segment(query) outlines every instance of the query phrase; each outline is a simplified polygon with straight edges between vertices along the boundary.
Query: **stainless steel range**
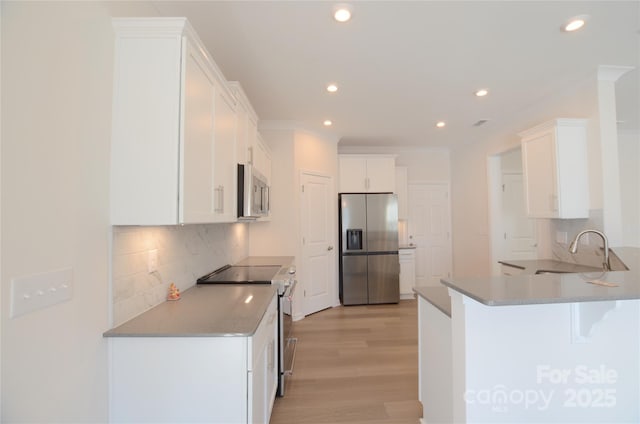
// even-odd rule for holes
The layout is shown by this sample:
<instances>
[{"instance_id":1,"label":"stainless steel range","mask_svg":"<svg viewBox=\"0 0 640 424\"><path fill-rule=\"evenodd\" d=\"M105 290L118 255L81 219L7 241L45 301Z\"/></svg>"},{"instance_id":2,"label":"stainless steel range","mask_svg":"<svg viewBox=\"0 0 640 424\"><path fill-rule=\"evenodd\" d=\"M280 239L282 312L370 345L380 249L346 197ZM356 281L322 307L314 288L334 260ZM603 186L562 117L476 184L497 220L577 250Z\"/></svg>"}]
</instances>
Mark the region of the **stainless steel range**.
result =
<instances>
[{"instance_id":1,"label":"stainless steel range","mask_svg":"<svg viewBox=\"0 0 640 424\"><path fill-rule=\"evenodd\" d=\"M292 319L294 292L296 283L294 266L283 266L279 264L261 264L265 262L278 262L275 258L271 261L267 258L255 261L261 265L227 265L212 272L198 279L197 284L276 284L279 299L278 306L278 371L279 375L277 392L278 396L284 396L286 378L292 374L297 340L292 333Z\"/></svg>"}]
</instances>

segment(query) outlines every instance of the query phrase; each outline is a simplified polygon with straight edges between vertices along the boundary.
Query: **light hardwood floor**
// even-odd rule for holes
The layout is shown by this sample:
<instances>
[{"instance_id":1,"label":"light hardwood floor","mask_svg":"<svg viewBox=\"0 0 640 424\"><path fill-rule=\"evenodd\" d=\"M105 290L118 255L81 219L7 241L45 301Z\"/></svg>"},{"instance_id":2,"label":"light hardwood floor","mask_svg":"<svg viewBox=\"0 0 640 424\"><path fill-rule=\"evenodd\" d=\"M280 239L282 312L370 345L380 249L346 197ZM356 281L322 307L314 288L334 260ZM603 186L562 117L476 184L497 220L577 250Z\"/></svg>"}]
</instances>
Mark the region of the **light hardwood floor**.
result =
<instances>
[{"instance_id":1,"label":"light hardwood floor","mask_svg":"<svg viewBox=\"0 0 640 424\"><path fill-rule=\"evenodd\" d=\"M338 307L319 312L294 323L294 333L299 338L293 376L289 380L289 384L284 398L276 398L270 424L372 423L417 424L423 413L418 398L418 354L417 305L415 300L404 300L396 305L377 305Z\"/></svg>"}]
</instances>

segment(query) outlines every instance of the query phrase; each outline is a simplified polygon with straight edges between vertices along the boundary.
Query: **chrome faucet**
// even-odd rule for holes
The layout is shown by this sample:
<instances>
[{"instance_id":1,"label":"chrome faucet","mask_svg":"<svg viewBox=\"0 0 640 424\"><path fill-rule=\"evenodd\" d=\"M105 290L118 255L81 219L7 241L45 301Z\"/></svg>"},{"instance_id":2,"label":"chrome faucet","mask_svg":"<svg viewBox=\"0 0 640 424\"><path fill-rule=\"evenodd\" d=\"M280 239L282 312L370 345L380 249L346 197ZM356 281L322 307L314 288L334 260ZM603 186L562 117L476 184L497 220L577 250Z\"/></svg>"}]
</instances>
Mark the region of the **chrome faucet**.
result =
<instances>
[{"instance_id":1,"label":"chrome faucet","mask_svg":"<svg viewBox=\"0 0 640 424\"><path fill-rule=\"evenodd\" d=\"M580 232L579 232L571 243L569 248L569 252L573 254L577 253L578 249L578 242L582 235L589 233L593 233L598 235L602 238L604 246L604 254L603 271L611 271L609 256L609 249L608 240L606 236L603 232L596 230L585 230Z\"/></svg>"}]
</instances>

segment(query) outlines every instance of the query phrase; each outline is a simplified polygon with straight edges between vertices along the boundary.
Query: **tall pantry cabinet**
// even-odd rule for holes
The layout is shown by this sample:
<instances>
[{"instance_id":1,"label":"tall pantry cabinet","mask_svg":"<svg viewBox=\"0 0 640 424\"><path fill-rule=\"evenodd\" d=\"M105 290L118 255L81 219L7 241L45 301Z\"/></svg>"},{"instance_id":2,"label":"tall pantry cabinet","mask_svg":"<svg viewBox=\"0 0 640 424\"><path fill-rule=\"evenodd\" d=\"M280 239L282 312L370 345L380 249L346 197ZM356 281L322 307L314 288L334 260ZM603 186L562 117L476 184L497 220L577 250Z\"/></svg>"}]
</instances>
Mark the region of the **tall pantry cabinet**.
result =
<instances>
[{"instance_id":1,"label":"tall pantry cabinet","mask_svg":"<svg viewBox=\"0 0 640 424\"><path fill-rule=\"evenodd\" d=\"M185 18L123 18L112 20L116 35L115 54L113 120L111 171L111 213L113 225L171 225L188 223L232 222L236 220L235 194L236 190L235 101L222 75Z\"/></svg>"}]
</instances>

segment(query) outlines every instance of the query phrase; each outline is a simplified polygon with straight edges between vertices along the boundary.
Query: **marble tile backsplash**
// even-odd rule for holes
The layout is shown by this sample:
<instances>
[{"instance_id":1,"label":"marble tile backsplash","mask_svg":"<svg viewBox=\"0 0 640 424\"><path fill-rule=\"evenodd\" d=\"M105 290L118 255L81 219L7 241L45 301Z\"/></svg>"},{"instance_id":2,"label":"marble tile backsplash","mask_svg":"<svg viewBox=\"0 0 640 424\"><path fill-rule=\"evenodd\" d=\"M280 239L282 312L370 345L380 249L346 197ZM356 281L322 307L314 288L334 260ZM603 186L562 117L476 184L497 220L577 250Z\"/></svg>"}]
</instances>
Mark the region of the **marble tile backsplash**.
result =
<instances>
[{"instance_id":1,"label":"marble tile backsplash","mask_svg":"<svg viewBox=\"0 0 640 424\"><path fill-rule=\"evenodd\" d=\"M597 210L589 210L589 219L561 219L551 220L551 246L552 258L560 261L590 266L598 267L602 266L604 256L602 246L602 240L597 236L590 234L588 239L589 245L580 244L576 254L569 253L569 246L574 237L582 230L593 229L603 231L603 211L600 209ZM556 238L556 232L567 232L567 243L557 243Z\"/></svg>"},{"instance_id":2,"label":"marble tile backsplash","mask_svg":"<svg viewBox=\"0 0 640 424\"><path fill-rule=\"evenodd\" d=\"M113 227L112 277L113 287L113 326L118 325L165 301L169 286L173 282L182 292L194 285L197 278L226 264L238 262L248 255L248 228L246 222L235 224L219 224L149 227ZM153 249L157 249L158 263L157 271L148 274L148 253Z\"/></svg>"}]
</instances>

